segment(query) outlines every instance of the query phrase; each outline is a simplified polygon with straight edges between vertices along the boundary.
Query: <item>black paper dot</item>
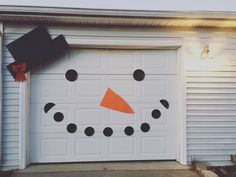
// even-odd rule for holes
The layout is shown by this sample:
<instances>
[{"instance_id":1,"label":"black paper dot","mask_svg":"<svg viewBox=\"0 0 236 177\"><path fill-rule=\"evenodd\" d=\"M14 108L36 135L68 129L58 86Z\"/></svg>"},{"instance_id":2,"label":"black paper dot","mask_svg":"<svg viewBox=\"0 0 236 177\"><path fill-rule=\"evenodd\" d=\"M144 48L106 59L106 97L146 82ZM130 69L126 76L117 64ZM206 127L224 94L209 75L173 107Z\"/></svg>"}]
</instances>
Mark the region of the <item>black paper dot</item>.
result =
<instances>
[{"instance_id":1,"label":"black paper dot","mask_svg":"<svg viewBox=\"0 0 236 177\"><path fill-rule=\"evenodd\" d=\"M141 126L141 130L144 132L148 132L150 129L150 125L147 123L143 123Z\"/></svg>"},{"instance_id":2,"label":"black paper dot","mask_svg":"<svg viewBox=\"0 0 236 177\"><path fill-rule=\"evenodd\" d=\"M135 70L133 74L133 78L137 81L141 81L145 78L145 74L143 70L139 69Z\"/></svg>"},{"instance_id":3,"label":"black paper dot","mask_svg":"<svg viewBox=\"0 0 236 177\"><path fill-rule=\"evenodd\" d=\"M133 127L129 126L127 127L126 127L124 131L126 135L131 136L134 132L134 131Z\"/></svg>"},{"instance_id":4,"label":"black paper dot","mask_svg":"<svg viewBox=\"0 0 236 177\"><path fill-rule=\"evenodd\" d=\"M55 106L55 104L50 102L51 103L47 103L44 107L44 112L47 113L51 108Z\"/></svg>"},{"instance_id":5,"label":"black paper dot","mask_svg":"<svg viewBox=\"0 0 236 177\"><path fill-rule=\"evenodd\" d=\"M169 102L167 100L163 99L159 101L161 102L160 103L167 109L169 108Z\"/></svg>"},{"instance_id":6,"label":"black paper dot","mask_svg":"<svg viewBox=\"0 0 236 177\"><path fill-rule=\"evenodd\" d=\"M72 82L73 81L77 80L78 76L78 74L75 70L71 69L67 71L65 75L65 76L67 80Z\"/></svg>"},{"instance_id":7,"label":"black paper dot","mask_svg":"<svg viewBox=\"0 0 236 177\"><path fill-rule=\"evenodd\" d=\"M152 112L152 117L156 119L160 118L161 114L161 113L158 109L154 109Z\"/></svg>"},{"instance_id":8,"label":"black paper dot","mask_svg":"<svg viewBox=\"0 0 236 177\"><path fill-rule=\"evenodd\" d=\"M67 125L67 131L70 133L75 133L77 129L77 126L75 124L71 123Z\"/></svg>"},{"instance_id":9,"label":"black paper dot","mask_svg":"<svg viewBox=\"0 0 236 177\"><path fill-rule=\"evenodd\" d=\"M108 137L109 137L113 134L113 130L109 127L107 127L103 130L103 134Z\"/></svg>"},{"instance_id":10,"label":"black paper dot","mask_svg":"<svg viewBox=\"0 0 236 177\"><path fill-rule=\"evenodd\" d=\"M56 122L60 122L64 119L64 115L60 112L56 112L53 117Z\"/></svg>"},{"instance_id":11,"label":"black paper dot","mask_svg":"<svg viewBox=\"0 0 236 177\"><path fill-rule=\"evenodd\" d=\"M88 136L92 136L93 135L95 131L94 132L94 128L90 127L87 127L85 130L85 134Z\"/></svg>"}]
</instances>

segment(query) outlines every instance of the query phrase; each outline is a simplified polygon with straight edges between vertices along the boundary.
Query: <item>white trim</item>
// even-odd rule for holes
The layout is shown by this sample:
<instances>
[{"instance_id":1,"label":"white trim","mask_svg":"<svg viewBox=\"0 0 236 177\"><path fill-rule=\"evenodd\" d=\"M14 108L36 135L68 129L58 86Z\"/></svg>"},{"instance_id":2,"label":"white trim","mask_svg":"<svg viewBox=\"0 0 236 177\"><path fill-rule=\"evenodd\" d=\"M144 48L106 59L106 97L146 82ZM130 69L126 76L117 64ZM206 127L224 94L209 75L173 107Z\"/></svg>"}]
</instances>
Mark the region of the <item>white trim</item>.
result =
<instances>
[{"instance_id":1,"label":"white trim","mask_svg":"<svg viewBox=\"0 0 236 177\"><path fill-rule=\"evenodd\" d=\"M0 169L1 171L2 163L2 88L1 86L0 88ZM3 58L3 25L0 21L0 62L1 66L2 66ZM2 67L0 69L0 82L1 84L0 84L2 87Z\"/></svg>"},{"instance_id":2,"label":"white trim","mask_svg":"<svg viewBox=\"0 0 236 177\"><path fill-rule=\"evenodd\" d=\"M19 122L20 126L19 143L19 152L20 150L19 157L19 163L20 161L19 167L20 169L24 169L28 164L29 162L27 161L29 149L29 137L28 139L29 133L29 124L30 106L30 73L28 73L26 74L27 80L26 82L21 82L20 85L20 118Z\"/></svg>"},{"instance_id":3,"label":"white trim","mask_svg":"<svg viewBox=\"0 0 236 177\"><path fill-rule=\"evenodd\" d=\"M3 33L3 31L4 27L2 22L0 22L0 36L3 36L4 31Z\"/></svg>"},{"instance_id":4,"label":"white trim","mask_svg":"<svg viewBox=\"0 0 236 177\"><path fill-rule=\"evenodd\" d=\"M90 48L103 48L136 49L177 49L178 53L177 58L177 65L178 69L177 78L177 85L178 91L177 102L178 108L177 106L178 124L177 142L178 148L177 157L177 161L184 165L188 164L187 163L186 145L186 116L185 112L186 96L185 92L184 55L185 46L181 38L177 41L176 39L172 41L170 40L166 41L165 39L154 40L151 38L140 38L123 37L116 38L118 37L94 37L96 36L91 37L87 36L80 39L67 38L67 41L71 47ZM21 127L20 140L21 144L20 157L20 168L24 169L29 162L27 159L27 154L29 150L28 146L29 142L29 138L26 136L29 134L27 126L29 123L30 99L30 95L26 93L30 93L29 87L30 83L30 79L28 77L28 81L21 84Z\"/></svg>"},{"instance_id":5,"label":"white trim","mask_svg":"<svg viewBox=\"0 0 236 177\"><path fill-rule=\"evenodd\" d=\"M163 49L161 48L175 49L179 48L183 41L181 40L168 40L165 38L159 38L154 40L150 38L126 37L128 36L122 37L123 36L115 37L102 37L96 36L88 37L80 36L75 39L76 38L67 38L67 42L69 43L71 47L86 48L102 48L123 49Z\"/></svg>"},{"instance_id":6,"label":"white trim","mask_svg":"<svg viewBox=\"0 0 236 177\"><path fill-rule=\"evenodd\" d=\"M177 161L184 165L187 165L187 127L186 120L187 122L186 113L186 81L185 76L186 78L185 69L185 55L186 47L184 43L178 51L177 56L177 103L178 109L177 107L178 123L178 139L179 145L178 150Z\"/></svg>"}]
</instances>

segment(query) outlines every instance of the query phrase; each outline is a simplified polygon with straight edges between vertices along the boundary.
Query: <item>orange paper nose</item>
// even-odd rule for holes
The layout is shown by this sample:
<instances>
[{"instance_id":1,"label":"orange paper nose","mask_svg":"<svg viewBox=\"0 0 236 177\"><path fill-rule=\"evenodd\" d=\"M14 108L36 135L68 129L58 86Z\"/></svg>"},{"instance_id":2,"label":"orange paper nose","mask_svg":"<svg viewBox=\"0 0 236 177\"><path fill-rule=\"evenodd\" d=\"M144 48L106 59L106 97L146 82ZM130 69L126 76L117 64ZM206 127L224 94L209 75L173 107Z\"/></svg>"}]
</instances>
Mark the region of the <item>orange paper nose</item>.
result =
<instances>
[{"instance_id":1,"label":"orange paper nose","mask_svg":"<svg viewBox=\"0 0 236 177\"><path fill-rule=\"evenodd\" d=\"M125 113L134 114L134 111L133 110L129 105L122 97L115 93L112 89L108 88L105 95L102 100L100 104L100 106L101 106L114 110Z\"/></svg>"}]
</instances>

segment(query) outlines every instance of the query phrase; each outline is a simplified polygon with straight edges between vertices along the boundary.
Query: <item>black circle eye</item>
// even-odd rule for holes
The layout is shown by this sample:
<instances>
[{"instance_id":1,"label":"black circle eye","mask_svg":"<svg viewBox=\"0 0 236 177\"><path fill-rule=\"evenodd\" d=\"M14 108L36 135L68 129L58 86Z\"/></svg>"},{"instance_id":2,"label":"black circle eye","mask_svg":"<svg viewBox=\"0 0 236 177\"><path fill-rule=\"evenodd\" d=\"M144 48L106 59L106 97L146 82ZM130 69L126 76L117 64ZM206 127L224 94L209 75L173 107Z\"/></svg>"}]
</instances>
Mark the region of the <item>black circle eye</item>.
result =
<instances>
[{"instance_id":1,"label":"black circle eye","mask_svg":"<svg viewBox=\"0 0 236 177\"><path fill-rule=\"evenodd\" d=\"M141 81L145 78L145 74L143 70L139 69L135 70L133 74L133 78L137 81Z\"/></svg>"},{"instance_id":2,"label":"black circle eye","mask_svg":"<svg viewBox=\"0 0 236 177\"><path fill-rule=\"evenodd\" d=\"M87 127L85 130L85 134L88 136L92 136L95 132L93 128L91 127Z\"/></svg>"},{"instance_id":3,"label":"black circle eye","mask_svg":"<svg viewBox=\"0 0 236 177\"><path fill-rule=\"evenodd\" d=\"M65 76L67 80L72 82L73 81L77 80L78 76L78 75L77 71L76 71L72 69L71 69L67 71L65 75Z\"/></svg>"},{"instance_id":4,"label":"black circle eye","mask_svg":"<svg viewBox=\"0 0 236 177\"><path fill-rule=\"evenodd\" d=\"M77 126L75 124L71 123L67 125L67 131L70 133L75 133L77 129Z\"/></svg>"},{"instance_id":5,"label":"black circle eye","mask_svg":"<svg viewBox=\"0 0 236 177\"><path fill-rule=\"evenodd\" d=\"M160 118L161 114L161 113L158 109L154 109L152 112L152 117L156 119Z\"/></svg>"},{"instance_id":6,"label":"black circle eye","mask_svg":"<svg viewBox=\"0 0 236 177\"><path fill-rule=\"evenodd\" d=\"M109 127L107 127L103 130L103 134L108 137L109 137L113 134L113 130Z\"/></svg>"},{"instance_id":7,"label":"black circle eye","mask_svg":"<svg viewBox=\"0 0 236 177\"><path fill-rule=\"evenodd\" d=\"M150 125L147 123L143 123L141 126L141 130L144 132L148 132L150 129Z\"/></svg>"},{"instance_id":8,"label":"black circle eye","mask_svg":"<svg viewBox=\"0 0 236 177\"><path fill-rule=\"evenodd\" d=\"M124 131L126 135L130 136L133 135L134 131L133 127L129 126L127 127L126 127Z\"/></svg>"},{"instance_id":9,"label":"black circle eye","mask_svg":"<svg viewBox=\"0 0 236 177\"><path fill-rule=\"evenodd\" d=\"M56 122L60 122L64 119L64 115L60 112L56 112L53 117Z\"/></svg>"}]
</instances>

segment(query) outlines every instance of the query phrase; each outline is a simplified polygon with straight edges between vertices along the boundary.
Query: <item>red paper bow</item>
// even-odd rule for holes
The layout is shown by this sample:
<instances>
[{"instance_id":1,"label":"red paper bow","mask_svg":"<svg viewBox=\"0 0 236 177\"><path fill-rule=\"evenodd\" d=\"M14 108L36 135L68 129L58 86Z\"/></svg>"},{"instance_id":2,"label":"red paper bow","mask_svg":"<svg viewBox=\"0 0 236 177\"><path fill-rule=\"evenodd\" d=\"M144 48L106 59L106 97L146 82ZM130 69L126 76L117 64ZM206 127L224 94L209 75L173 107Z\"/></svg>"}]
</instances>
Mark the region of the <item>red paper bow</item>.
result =
<instances>
[{"instance_id":1,"label":"red paper bow","mask_svg":"<svg viewBox=\"0 0 236 177\"><path fill-rule=\"evenodd\" d=\"M13 64L11 67L12 71L15 73L16 77L15 76L15 81L22 82L20 81L24 81L26 80L26 76L25 78L24 72L26 72L27 67L26 63L21 63L23 64Z\"/></svg>"}]
</instances>

